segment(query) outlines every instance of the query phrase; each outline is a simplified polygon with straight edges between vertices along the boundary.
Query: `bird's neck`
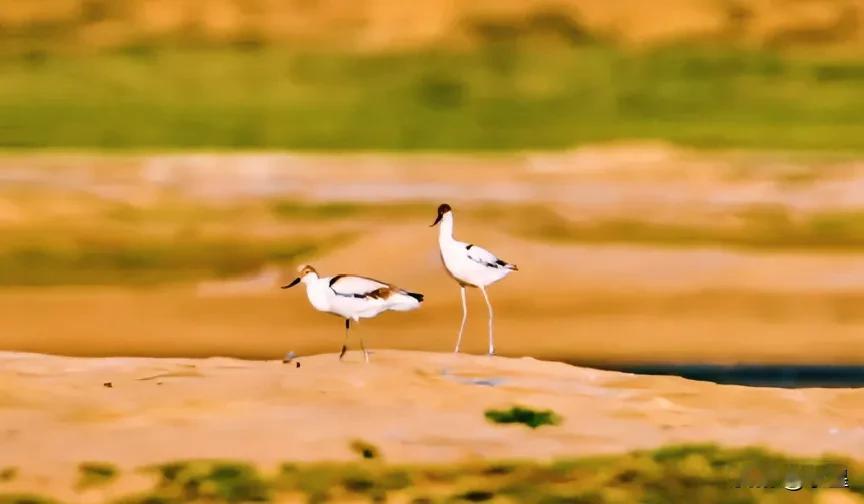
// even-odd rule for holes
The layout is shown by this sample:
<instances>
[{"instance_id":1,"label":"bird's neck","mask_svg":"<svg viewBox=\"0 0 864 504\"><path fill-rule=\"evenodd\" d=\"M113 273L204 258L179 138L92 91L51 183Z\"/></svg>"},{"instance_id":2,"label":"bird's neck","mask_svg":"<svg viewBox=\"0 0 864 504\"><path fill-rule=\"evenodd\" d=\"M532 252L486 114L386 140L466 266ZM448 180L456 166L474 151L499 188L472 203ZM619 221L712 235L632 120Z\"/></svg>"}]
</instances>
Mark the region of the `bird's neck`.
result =
<instances>
[{"instance_id":1,"label":"bird's neck","mask_svg":"<svg viewBox=\"0 0 864 504\"><path fill-rule=\"evenodd\" d=\"M327 311L329 308L329 304L327 298L327 294L326 283L320 281L316 274L315 278L305 282L307 298L313 306L320 311Z\"/></svg>"},{"instance_id":2,"label":"bird's neck","mask_svg":"<svg viewBox=\"0 0 864 504\"><path fill-rule=\"evenodd\" d=\"M302 277L301 281L304 285L306 287L307 291L315 285L319 279L317 273L311 272Z\"/></svg>"},{"instance_id":3,"label":"bird's neck","mask_svg":"<svg viewBox=\"0 0 864 504\"><path fill-rule=\"evenodd\" d=\"M439 243L443 243L455 240L453 239L453 220L452 213L448 213L443 216L439 228Z\"/></svg>"}]
</instances>

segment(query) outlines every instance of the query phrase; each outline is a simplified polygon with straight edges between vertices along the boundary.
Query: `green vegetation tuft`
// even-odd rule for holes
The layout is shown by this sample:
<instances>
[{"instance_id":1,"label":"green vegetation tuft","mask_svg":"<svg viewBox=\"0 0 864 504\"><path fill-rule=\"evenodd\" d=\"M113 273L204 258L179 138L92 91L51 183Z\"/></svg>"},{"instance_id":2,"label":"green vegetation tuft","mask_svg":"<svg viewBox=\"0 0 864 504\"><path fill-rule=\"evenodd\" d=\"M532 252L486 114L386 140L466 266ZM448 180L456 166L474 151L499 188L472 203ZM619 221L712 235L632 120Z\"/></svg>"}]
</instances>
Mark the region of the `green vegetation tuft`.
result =
<instances>
[{"instance_id":1,"label":"green vegetation tuft","mask_svg":"<svg viewBox=\"0 0 864 504\"><path fill-rule=\"evenodd\" d=\"M222 503L268 501L281 502L410 502L421 503L470 502L573 503L638 502L655 503L678 502L737 504L820 502L824 491L841 483L836 476L848 469L850 489L841 491L864 496L864 466L859 462L838 458L805 459L788 457L756 448L732 449L708 445L674 446L625 454L564 459L549 463L527 461L477 462L442 465L391 465L365 462L343 463L286 463L274 475L267 475L246 464L227 461L193 461L172 463L150 468L159 477L155 487L146 493L121 499L117 504L178 504L186 502ZM789 468L810 468L804 487L800 492L785 491L783 484ZM48 500L20 500L16 497L0 495L0 504L31 502L42 503Z\"/></svg>"},{"instance_id":2,"label":"green vegetation tuft","mask_svg":"<svg viewBox=\"0 0 864 504\"><path fill-rule=\"evenodd\" d=\"M241 463L225 461L192 461L166 464L149 469L159 475L159 479L152 493L123 500L128 504L176 503L196 501L219 502L265 502L271 500L271 489L269 484L254 467Z\"/></svg>"},{"instance_id":3,"label":"green vegetation tuft","mask_svg":"<svg viewBox=\"0 0 864 504\"><path fill-rule=\"evenodd\" d=\"M120 473L113 464L102 462L84 462L79 465L79 473L78 488L86 488L104 485L112 482Z\"/></svg>"},{"instance_id":4,"label":"green vegetation tuft","mask_svg":"<svg viewBox=\"0 0 864 504\"><path fill-rule=\"evenodd\" d=\"M580 222L574 222L546 210L535 211L531 223L513 221L512 230L518 234L535 239L553 241L591 243L643 243L676 246L698 246L709 245L742 248L765 249L806 249L847 251L864 248L864 213L857 211L830 211L797 216L781 208L763 208L757 207L727 216L731 222L679 223L654 222L635 218L611 218Z\"/></svg>"},{"instance_id":5,"label":"green vegetation tuft","mask_svg":"<svg viewBox=\"0 0 864 504\"><path fill-rule=\"evenodd\" d=\"M659 139L700 147L783 148L864 151L864 64L859 59L823 58L694 44L635 52L597 41L552 15L530 21L564 35L555 39L525 40L492 23L478 25L488 42L471 50L434 49L373 54L293 51L282 47L250 45L183 47L144 43L122 50L70 54L48 50L0 53L0 148L80 148L111 149L192 148L338 150L484 150L561 149L584 143L622 139Z\"/></svg>"},{"instance_id":6,"label":"green vegetation tuft","mask_svg":"<svg viewBox=\"0 0 864 504\"><path fill-rule=\"evenodd\" d=\"M509 409L501 410L487 410L484 415L490 422L505 424L516 423L523 424L533 429L537 428L544 425L556 425L560 423L561 419L556 413L550 410L536 410L519 406L514 406Z\"/></svg>"}]
</instances>

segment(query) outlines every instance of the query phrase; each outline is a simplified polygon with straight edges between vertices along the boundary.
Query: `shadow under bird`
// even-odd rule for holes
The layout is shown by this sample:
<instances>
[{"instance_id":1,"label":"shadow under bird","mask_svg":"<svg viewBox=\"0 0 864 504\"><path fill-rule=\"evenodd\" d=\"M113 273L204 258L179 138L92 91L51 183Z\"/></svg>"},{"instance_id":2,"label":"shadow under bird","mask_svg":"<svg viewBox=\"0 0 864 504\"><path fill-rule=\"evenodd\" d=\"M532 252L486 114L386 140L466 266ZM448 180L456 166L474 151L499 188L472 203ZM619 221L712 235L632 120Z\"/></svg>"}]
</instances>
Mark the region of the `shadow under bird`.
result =
<instances>
[{"instance_id":1,"label":"shadow under bird","mask_svg":"<svg viewBox=\"0 0 864 504\"><path fill-rule=\"evenodd\" d=\"M290 288L300 283L304 283L309 301L316 310L345 318L345 339L339 357L340 361L346 353L351 321L358 322L362 318L372 318L385 311L409 311L420 307L424 297L422 294L407 291L390 284L369 278L355 275L341 274L330 277L320 277L312 266L305 265L298 268L299 276L282 289ZM365 361L369 363L369 356L361 335L360 342Z\"/></svg>"},{"instance_id":2,"label":"shadow under bird","mask_svg":"<svg viewBox=\"0 0 864 504\"><path fill-rule=\"evenodd\" d=\"M494 340L494 312L486 288L490 285L502 279L512 272L518 270L517 266L501 259L482 247L472 244L459 241L453 237L453 212L451 206L445 203L438 207L437 216L431 227L440 224L438 238L441 258L447 271L460 285L463 315L454 352L460 352L463 333L467 318L466 287L472 287L479 288L484 297L488 310L489 355L494 355L495 351Z\"/></svg>"}]
</instances>

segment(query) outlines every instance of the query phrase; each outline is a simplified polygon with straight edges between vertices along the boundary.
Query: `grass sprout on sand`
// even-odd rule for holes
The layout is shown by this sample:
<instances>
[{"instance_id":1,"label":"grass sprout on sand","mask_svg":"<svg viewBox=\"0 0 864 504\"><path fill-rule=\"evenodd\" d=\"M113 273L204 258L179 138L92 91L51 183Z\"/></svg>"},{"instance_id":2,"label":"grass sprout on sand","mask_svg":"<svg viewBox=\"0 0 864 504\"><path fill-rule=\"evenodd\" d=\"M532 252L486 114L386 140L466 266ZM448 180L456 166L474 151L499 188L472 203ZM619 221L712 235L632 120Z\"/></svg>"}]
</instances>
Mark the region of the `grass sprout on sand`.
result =
<instances>
[{"instance_id":1,"label":"grass sprout on sand","mask_svg":"<svg viewBox=\"0 0 864 504\"><path fill-rule=\"evenodd\" d=\"M79 465L79 479L78 484L79 488L84 488L104 485L113 481L120 473L113 464L102 462L84 462Z\"/></svg>"},{"instance_id":2,"label":"grass sprout on sand","mask_svg":"<svg viewBox=\"0 0 864 504\"><path fill-rule=\"evenodd\" d=\"M544 425L557 425L561 420L560 416L551 410L535 410L530 408L518 406L514 406L510 408L502 410L487 410L484 415L488 420L494 423L505 424L517 423L522 424L534 429Z\"/></svg>"}]
</instances>

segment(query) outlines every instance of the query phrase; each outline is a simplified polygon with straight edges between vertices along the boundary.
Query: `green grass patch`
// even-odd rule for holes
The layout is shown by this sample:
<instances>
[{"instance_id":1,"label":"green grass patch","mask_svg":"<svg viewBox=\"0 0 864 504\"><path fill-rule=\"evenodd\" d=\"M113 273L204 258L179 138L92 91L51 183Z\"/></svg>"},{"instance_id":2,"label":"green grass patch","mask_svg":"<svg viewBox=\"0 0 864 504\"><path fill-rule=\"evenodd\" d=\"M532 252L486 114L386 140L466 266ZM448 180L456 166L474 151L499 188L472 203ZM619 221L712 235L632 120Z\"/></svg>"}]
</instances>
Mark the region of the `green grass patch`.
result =
<instances>
[{"instance_id":1,"label":"green grass patch","mask_svg":"<svg viewBox=\"0 0 864 504\"><path fill-rule=\"evenodd\" d=\"M338 150L482 150L560 149L583 143L624 139L659 139L702 147L778 148L864 151L864 104L862 62L857 59L815 59L768 52L692 45L633 52L580 37L567 43L545 40L526 43L492 35L487 44L468 50L424 50L379 54L293 51L282 47L193 47L143 46L137 49L71 54L50 51L0 55L0 148L76 148L117 149L186 148Z\"/></svg>"},{"instance_id":2,"label":"green grass patch","mask_svg":"<svg viewBox=\"0 0 864 504\"><path fill-rule=\"evenodd\" d=\"M236 239L156 240L140 239L133 237L102 237L94 239L78 236L67 236L63 242L43 243L22 243L8 242L0 245L0 285L147 284L192 281L211 278L229 277L257 271L266 264L279 263L292 263L321 250L329 240L295 239L256 241L244 241Z\"/></svg>"},{"instance_id":3,"label":"green grass patch","mask_svg":"<svg viewBox=\"0 0 864 504\"><path fill-rule=\"evenodd\" d=\"M274 473L265 473L250 465L231 461L192 461L171 463L145 469L158 477L152 490L119 499L120 503L178 504L185 502L333 502L356 501L430 502L434 503L503 501L528 503L685 502L741 504L815 502L823 491L843 483L836 476L848 474L850 488L841 491L864 496L864 466L859 462L834 457L807 459L789 457L755 448L731 449L708 445L686 445L615 455L564 459L547 463L524 461L496 461L461 463L446 465L392 465L366 461L351 463L287 463ZM783 488L791 469L797 471L805 485L799 492L791 492ZM10 496L0 496L0 503L22 502Z\"/></svg>"},{"instance_id":4,"label":"green grass patch","mask_svg":"<svg viewBox=\"0 0 864 504\"><path fill-rule=\"evenodd\" d=\"M172 503L205 501L206 502L264 502L270 500L271 488L255 467L246 464L229 461L192 461L166 464L149 468L149 471L157 473L159 479L153 492L145 496L122 500L128 503Z\"/></svg>"},{"instance_id":5,"label":"green grass patch","mask_svg":"<svg viewBox=\"0 0 864 504\"><path fill-rule=\"evenodd\" d=\"M726 216L725 222L688 223L684 224L642 220L637 218L617 218L575 222L547 210L535 210L529 223L525 218L512 220L511 229L516 234L544 241L591 243L639 243L678 246L715 246L756 249L846 251L864 248L864 213L856 211L819 212L814 214L794 215L781 208L754 208Z\"/></svg>"},{"instance_id":6,"label":"green grass patch","mask_svg":"<svg viewBox=\"0 0 864 504\"><path fill-rule=\"evenodd\" d=\"M525 407L515 406L508 409L500 410L487 410L484 415L488 420L494 423L505 424L510 424L515 423L522 424L534 429L544 425L556 425L560 423L561 419L554 411L548 410L537 410Z\"/></svg>"},{"instance_id":7,"label":"green grass patch","mask_svg":"<svg viewBox=\"0 0 864 504\"><path fill-rule=\"evenodd\" d=\"M79 475L78 488L85 488L104 485L115 480L119 474L117 468L112 464L101 462L87 462L79 464Z\"/></svg>"}]
</instances>

